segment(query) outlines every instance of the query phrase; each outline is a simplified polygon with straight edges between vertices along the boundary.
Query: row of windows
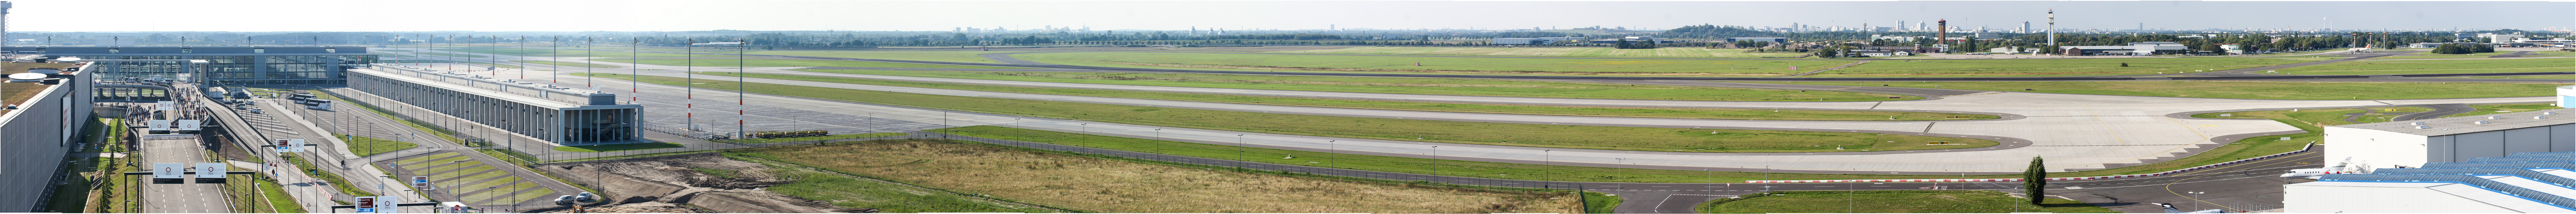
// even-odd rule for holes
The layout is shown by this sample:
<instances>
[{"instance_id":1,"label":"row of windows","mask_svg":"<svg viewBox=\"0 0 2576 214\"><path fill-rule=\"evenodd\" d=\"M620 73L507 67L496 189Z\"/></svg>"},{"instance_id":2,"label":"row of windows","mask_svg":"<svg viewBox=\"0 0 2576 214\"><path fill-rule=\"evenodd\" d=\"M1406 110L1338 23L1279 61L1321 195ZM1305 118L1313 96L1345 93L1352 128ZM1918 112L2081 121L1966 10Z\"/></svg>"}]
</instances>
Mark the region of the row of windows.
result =
<instances>
[{"instance_id":1,"label":"row of windows","mask_svg":"<svg viewBox=\"0 0 2576 214\"><path fill-rule=\"evenodd\" d=\"M216 79L318 79L333 78L341 66L369 67L380 58L370 55L314 55L310 56L71 56L75 57L95 59L200 59L209 62L200 66L208 71L209 78ZM162 75L166 77L174 77L184 69L181 62L110 62L116 65L106 67L101 75L105 78L144 77L152 75ZM258 63L262 61L268 63L266 76L260 76Z\"/></svg>"}]
</instances>

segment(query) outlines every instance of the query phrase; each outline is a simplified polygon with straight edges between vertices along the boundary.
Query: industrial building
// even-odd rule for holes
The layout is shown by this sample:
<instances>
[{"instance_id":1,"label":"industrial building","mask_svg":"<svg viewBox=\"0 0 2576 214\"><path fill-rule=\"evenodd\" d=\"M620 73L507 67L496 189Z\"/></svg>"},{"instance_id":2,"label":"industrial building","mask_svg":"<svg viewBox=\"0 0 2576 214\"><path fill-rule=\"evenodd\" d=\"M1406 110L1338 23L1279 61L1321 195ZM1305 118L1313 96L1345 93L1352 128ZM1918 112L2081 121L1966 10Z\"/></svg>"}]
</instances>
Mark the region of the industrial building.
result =
<instances>
[{"instance_id":1,"label":"industrial building","mask_svg":"<svg viewBox=\"0 0 2576 214\"><path fill-rule=\"evenodd\" d=\"M2456 39L2463 40L2470 40L2483 38L2488 40L2485 42L2496 43L2507 42L2517 40L2524 37L2524 35L2516 34L2504 34L2482 33L2471 34L2467 33L2455 34Z\"/></svg>"},{"instance_id":2,"label":"industrial building","mask_svg":"<svg viewBox=\"0 0 2576 214\"><path fill-rule=\"evenodd\" d=\"M2318 177L2319 181L2284 185L2284 212L2294 213L2576 213L2576 178L2576 161L2576 152L2542 152L2538 153L2512 153L2499 157L2468 158L2458 162L2424 164L2419 168L2402 168L2380 169L2368 174L2329 174Z\"/></svg>"},{"instance_id":3,"label":"industrial building","mask_svg":"<svg viewBox=\"0 0 2576 214\"><path fill-rule=\"evenodd\" d=\"M1581 37L1542 37L1538 38L1498 38L1492 39L1492 43L1496 45L1539 45L1554 44L1560 42L1581 40Z\"/></svg>"},{"instance_id":4,"label":"industrial building","mask_svg":"<svg viewBox=\"0 0 2576 214\"><path fill-rule=\"evenodd\" d=\"M2389 168L2422 167L2427 163L2467 162L2475 158L2504 157L2512 153L2539 152L2576 152L2576 118L2571 118L2567 110L2542 110L2538 111L2486 115L2333 126L2324 127L2324 144L2331 148L2323 154L2329 163L2340 163L2356 172L2368 173L2370 169Z\"/></svg>"},{"instance_id":5,"label":"industrial building","mask_svg":"<svg viewBox=\"0 0 2576 214\"><path fill-rule=\"evenodd\" d=\"M1997 33L1980 31L1973 34L1972 38L1979 40L1996 40L2001 39L2001 35Z\"/></svg>"},{"instance_id":6,"label":"industrial building","mask_svg":"<svg viewBox=\"0 0 2576 214\"><path fill-rule=\"evenodd\" d=\"M202 74L190 74L180 67L183 63L174 61L130 62L99 62L98 78L113 79L158 75L180 79L182 74L207 76L203 77L185 77L191 80L201 80L218 85L297 84L340 84L344 78L341 72L343 67L366 67L378 61L378 54L368 53L366 47L358 46L210 46L148 47L126 46L23 46L0 49L13 53L110 60L129 59L204 59L207 64L199 64Z\"/></svg>"},{"instance_id":7,"label":"industrial building","mask_svg":"<svg viewBox=\"0 0 2576 214\"><path fill-rule=\"evenodd\" d=\"M517 140L524 139L559 145L582 145L636 143L641 105L619 103L615 94L593 90L577 89L451 72L430 70L390 64L378 64L373 67L348 69L348 88L363 94L345 97L351 101L381 106L397 113L438 122L461 121L475 128L503 131L476 137L487 139Z\"/></svg>"},{"instance_id":8,"label":"industrial building","mask_svg":"<svg viewBox=\"0 0 2576 214\"><path fill-rule=\"evenodd\" d=\"M2140 56L2153 55L2161 52L2170 53L2188 51L2190 48L2176 42L2133 42L2123 46L2060 46L2057 52L2064 55L2079 56L2114 55L2121 55Z\"/></svg>"},{"instance_id":9,"label":"industrial building","mask_svg":"<svg viewBox=\"0 0 2576 214\"><path fill-rule=\"evenodd\" d=\"M1766 42L1771 42L1777 44L1783 44L1788 42L1788 39L1783 37L1739 37L1735 38L1730 38L1725 41L1730 42L1751 41Z\"/></svg>"},{"instance_id":10,"label":"industrial building","mask_svg":"<svg viewBox=\"0 0 2576 214\"><path fill-rule=\"evenodd\" d=\"M0 98L25 96L30 98L17 100L0 100L0 123L0 146L0 165L7 168L0 168L0 212L51 212L42 207L52 195L52 191L86 191L81 189L61 190L52 188L67 174L59 173L65 165L65 156L71 149L81 146L86 126L93 116L92 84L86 84L95 77L94 66L72 63L0 62L0 74L26 73L33 68L51 68L68 77L46 80L25 80L0 82ZM5 9L6 2L0 2L0 9ZM44 85L49 81L58 84Z\"/></svg>"}]
</instances>

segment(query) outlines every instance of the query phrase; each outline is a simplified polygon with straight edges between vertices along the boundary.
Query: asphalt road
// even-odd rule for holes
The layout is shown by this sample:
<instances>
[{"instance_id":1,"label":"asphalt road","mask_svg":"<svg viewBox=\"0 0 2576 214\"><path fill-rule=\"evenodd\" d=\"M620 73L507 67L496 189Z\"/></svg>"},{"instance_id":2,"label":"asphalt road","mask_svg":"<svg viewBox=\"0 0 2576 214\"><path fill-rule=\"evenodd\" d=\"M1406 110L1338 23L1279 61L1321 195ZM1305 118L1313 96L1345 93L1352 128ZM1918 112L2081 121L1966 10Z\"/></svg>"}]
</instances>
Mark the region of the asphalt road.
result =
<instances>
[{"instance_id":1,"label":"asphalt road","mask_svg":"<svg viewBox=\"0 0 2576 214\"><path fill-rule=\"evenodd\" d=\"M187 175L180 179L183 183L173 184L166 183L154 184L152 176L146 175L127 176L139 180L145 186L136 187L142 189L143 211L151 213L231 213L220 184L203 184L195 183L194 175ZM143 160L140 167L149 170L153 163L179 163L187 167L195 167L194 163L209 162L204 156L207 146L202 144L199 138L182 138L178 139L145 140L141 142ZM145 133L139 130L133 133Z\"/></svg>"},{"instance_id":2,"label":"asphalt road","mask_svg":"<svg viewBox=\"0 0 2576 214\"><path fill-rule=\"evenodd\" d=\"M2434 109L2431 111L2414 113L2402 115L2392 118L2392 121L2404 121L2439 118L2443 116L2474 111L2476 108L2463 104L2434 104L2430 105L2414 105L2420 107L2424 107Z\"/></svg>"}]
</instances>

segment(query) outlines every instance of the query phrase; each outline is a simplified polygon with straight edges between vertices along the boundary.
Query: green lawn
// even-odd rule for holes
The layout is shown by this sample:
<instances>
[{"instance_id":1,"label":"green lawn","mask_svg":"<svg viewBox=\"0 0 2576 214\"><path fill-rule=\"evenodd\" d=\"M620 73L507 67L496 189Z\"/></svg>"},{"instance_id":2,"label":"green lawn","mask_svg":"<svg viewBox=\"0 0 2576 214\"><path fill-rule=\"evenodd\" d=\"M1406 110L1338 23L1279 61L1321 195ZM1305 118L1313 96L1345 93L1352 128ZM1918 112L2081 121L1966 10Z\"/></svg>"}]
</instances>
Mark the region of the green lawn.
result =
<instances>
[{"instance_id":1,"label":"green lawn","mask_svg":"<svg viewBox=\"0 0 2576 214\"><path fill-rule=\"evenodd\" d=\"M1522 97L1617 99L1738 101L1872 101L1921 99L1917 97L1868 93L1710 87L1586 83L1572 82L1491 79L1313 76L1176 73L1075 72L993 72L802 69L798 71L947 78L1076 83L1249 89L1410 94Z\"/></svg>"},{"instance_id":2,"label":"green lawn","mask_svg":"<svg viewBox=\"0 0 2576 214\"><path fill-rule=\"evenodd\" d=\"M582 62L567 62L553 61L531 60L510 60L513 62L521 62L535 64L539 64L561 66L581 67L600 68L623 68L622 66L603 64L597 64Z\"/></svg>"},{"instance_id":3,"label":"green lawn","mask_svg":"<svg viewBox=\"0 0 2576 214\"><path fill-rule=\"evenodd\" d=\"M262 179L258 186L261 195L263 195L271 209L277 213L307 213L301 205L296 201L292 197L288 192L283 190L274 180Z\"/></svg>"},{"instance_id":4,"label":"green lawn","mask_svg":"<svg viewBox=\"0 0 2576 214\"><path fill-rule=\"evenodd\" d=\"M480 58L485 58L491 56L484 55L462 54L440 53L421 52L415 54L426 55L442 56L453 57Z\"/></svg>"},{"instance_id":5,"label":"green lawn","mask_svg":"<svg viewBox=\"0 0 2576 214\"><path fill-rule=\"evenodd\" d=\"M2551 72L2564 72L2576 69L2576 59L2558 58L2547 58L2543 59L2471 59L2449 60L2365 60L2290 68L2278 70L2282 74L2307 75L2381 75L2406 74L2486 73Z\"/></svg>"},{"instance_id":6,"label":"green lawn","mask_svg":"<svg viewBox=\"0 0 2576 214\"><path fill-rule=\"evenodd\" d=\"M978 54L1021 52L1019 51L754 51L745 54L831 57L904 60L952 62L989 63L999 63L982 57Z\"/></svg>"},{"instance_id":7,"label":"green lawn","mask_svg":"<svg viewBox=\"0 0 2576 214\"><path fill-rule=\"evenodd\" d=\"M1283 55L1271 54L1155 53L1121 52L1079 52L1075 53L1041 53L1012 55L1018 58L1040 62L1086 66L1213 70L1383 72L1418 73L1514 75L1638 75L1671 76L1675 75L1764 77L1801 73L1851 63L1837 60L1702 60L1680 59L1551 59L1390 56Z\"/></svg>"},{"instance_id":8,"label":"green lawn","mask_svg":"<svg viewBox=\"0 0 2576 214\"><path fill-rule=\"evenodd\" d=\"M1861 133L1747 130L1655 128L1462 122L1302 115L1206 110L937 95L786 85L752 83L749 92L787 96L1002 114L1149 125L1300 135L1436 142L1569 148L1657 151L1713 152L1822 152L1970 148L1997 145L1989 140ZM698 86L721 90L734 88L735 82L701 79ZM644 82L671 85L685 85L680 77L648 76ZM1934 141L1954 142L1971 145L1928 146L1923 143ZM629 75L598 75L602 77L628 79ZM1849 150L1835 150L1837 144Z\"/></svg>"},{"instance_id":9,"label":"green lawn","mask_svg":"<svg viewBox=\"0 0 2576 214\"><path fill-rule=\"evenodd\" d=\"M2005 91L2021 91L2025 89L2036 89L2030 92L2083 94L2215 98L2309 100L2465 98L2500 97L2548 96L2559 83L2449 83L2427 82L2368 82L2226 81L1971 81L1949 82L1859 82L1802 81L1798 82L1757 82L1759 83L1856 86L1880 86Z\"/></svg>"},{"instance_id":10,"label":"green lawn","mask_svg":"<svg viewBox=\"0 0 2576 214\"><path fill-rule=\"evenodd\" d=\"M1616 213L1615 209L1617 205L1623 202L1623 198L1598 192L1586 191L1582 191L1580 197L1584 197L1585 207L1585 213L1598 214L1605 214Z\"/></svg>"},{"instance_id":11,"label":"green lawn","mask_svg":"<svg viewBox=\"0 0 2576 214\"><path fill-rule=\"evenodd\" d=\"M1874 120L1878 121L1995 119L2000 117L1990 115L1880 111L1779 110L1765 109L1615 107L1591 106L1526 105L1382 100L1317 98L1138 91L1122 90L1008 86L920 82L755 73L749 76L756 78L910 87L1043 94L1172 100L1273 105L1450 112L1549 115L1634 117L1757 120ZM703 74L719 76L734 76L729 72L698 72ZM1969 118L1951 119L1947 116L1964 116ZM826 72L846 70L816 70Z\"/></svg>"},{"instance_id":12,"label":"green lawn","mask_svg":"<svg viewBox=\"0 0 2576 214\"><path fill-rule=\"evenodd\" d=\"M1263 51L1259 53L1353 54L1382 55L1452 55L1475 56L1518 56L1541 57L1603 57L1626 58L1789 58L1805 55L1804 53L1747 53L1750 49L1714 49L1687 47L1675 47L1648 49L1619 49L1607 47L1566 47L1532 48L1478 47L1413 47L1363 46L1331 49L1270 51ZM1193 51L1187 48L1170 51Z\"/></svg>"},{"instance_id":13,"label":"green lawn","mask_svg":"<svg viewBox=\"0 0 2576 214\"><path fill-rule=\"evenodd\" d=\"M1026 68L951 65L881 62L832 60L797 60L775 59L751 59L742 61L753 67L871 67L894 68L948 68L971 69L1024 69ZM609 59L593 59L593 61L652 64L659 65L689 66L712 67L734 67L743 65L732 59L696 59L693 64L688 64L688 59L667 59L663 58L645 59L623 58L611 58Z\"/></svg>"},{"instance_id":14,"label":"green lawn","mask_svg":"<svg viewBox=\"0 0 2576 214\"><path fill-rule=\"evenodd\" d=\"M875 181L867 181L842 175L816 172L794 171L783 175L794 182L768 187L767 191L813 200L828 201L837 207L858 208L875 208L890 213L963 212L996 213L1050 213L1054 211L1044 209L996 204L922 188Z\"/></svg>"},{"instance_id":15,"label":"green lawn","mask_svg":"<svg viewBox=\"0 0 2576 214\"><path fill-rule=\"evenodd\" d=\"M2555 106L2551 103L2531 103L2529 104L2502 104L2472 105L2476 110L2462 113L2443 116L2444 117L2451 117L2472 116L2505 113L2552 109L2562 109L2565 107ZM2560 112L2563 113L2571 113L2569 112Z\"/></svg>"},{"instance_id":16,"label":"green lawn","mask_svg":"<svg viewBox=\"0 0 2576 214\"><path fill-rule=\"evenodd\" d=\"M2406 55L2372 58L2373 59L2425 59L2448 58L2485 58L2491 56L2513 52L2511 51L2496 51L2498 52L2484 53L2458 54L2438 54L2430 52L2422 52Z\"/></svg>"},{"instance_id":17,"label":"green lawn","mask_svg":"<svg viewBox=\"0 0 2576 214\"><path fill-rule=\"evenodd\" d=\"M348 143L352 144L349 148L352 152L356 152L358 156L368 156L410 148L417 147L417 144L413 143L366 137L354 137L344 136L345 139L349 139Z\"/></svg>"},{"instance_id":18,"label":"green lawn","mask_svg":"<svg viewBox=\"0 0 2576 214\"><path fill-rule=\"evenodd\" d=\"M525 49L515 48L472 48L468 49L433 49L443 51L511 55L542 57L609 57L632 58L685 57L720 58L731 58L735 56L723 55L650 53L627 52L622 50L605 50L587 51L576 49L568 49L554 50L543 48L529 48Z\"/></svg>"},{"instance_id":19,"label":"green lawn","mask_svg":"<svg viewBox=\"0 0 2576 214\"><path fill-rule=\"evenodd\" d=\"M640 143L618 144L579 146L561 146L553 148L553 150L571 152L601 152L618 151L641 150L676 148L685 147L681 144L673 143L663 143L656 142L652 143Z\"/></svg>"},{"instance_id":20,"label":"green lawn","mask_svg":"<svg viewBox=\"0 0 2576 214\"><path fill-rule=\"evenodd\" d=\"M2553 79L2572 80L2576 80L2576 75L2536 75L2534 76L2496 76L2474 77L2436 77L2439 78L2461 78L2484 79Z\"/></svg>"},{"instance_id":21,"label":"green lawn","mask_svg":"<svg viewBox=\"0 0 2576 214\"><path fill-rule=\"evenodd\" d=\"M2213 71L2298 63L2330 59L2325 57L2278 57L2258 58L2234 57L2230 58L2134 58L2112 59L2002 59L1980 60L1878 60L1841 69L1800 77L1999 77L2044 76L2136 75L2164 73L2168 74Z\"/></svg>"},{"instance_id":22,"label":"green lawn","mask_svg":"<svg viewBox=\"0 0 2576 214\"><path fill-rule=\"evenodd\" d=\"M1885 191L1790 191L1772 192L1778 195L1759 195L1738 199L1722 199L1698 205L1696 210L1701 213L2119 213L2108 209L2073 200L2047 198L2039 205L2029 204L2027 199L1992 190L1966 191L1922 190L1889 190Z\"/></svg>"}]
</instances>

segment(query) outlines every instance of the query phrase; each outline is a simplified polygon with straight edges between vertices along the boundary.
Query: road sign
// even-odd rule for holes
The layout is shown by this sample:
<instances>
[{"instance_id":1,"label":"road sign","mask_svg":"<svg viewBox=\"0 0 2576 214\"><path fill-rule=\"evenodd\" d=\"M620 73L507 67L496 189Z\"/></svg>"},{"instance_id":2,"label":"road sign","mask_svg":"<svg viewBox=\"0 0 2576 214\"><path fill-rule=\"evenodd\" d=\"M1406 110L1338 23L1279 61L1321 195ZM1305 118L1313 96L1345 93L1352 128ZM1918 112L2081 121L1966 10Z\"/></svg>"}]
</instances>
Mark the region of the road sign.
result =
<instances>
[{"instance_id":1,"label":"road sign","mask_svg":"<svg viewBox=\"0 0 2576 214\"><path fill-rule=\"evenodd\" d=\"M184 172L185 164L179 163L153 163L153 178L158 179L177 179L184 178Z\"/></svg>"},{"instance_id":2,"label":"road sign","mask_svg":"<svg viewBox=\"0 0 2576 214\"><path fill-rule=\"evenodd\" d=\"M426 176L412 176L411 183L415 188L423 190L430 190L436 188L429 183L430 179Z\"/></svg>"},{"instance_id":3,"label":"road sign","mask_svg":"<svg viewBox=\"0 0 2576 214\"><path fill-rule=\"evenodd\" d=\"M195 163L197 173L195 178L225 178L226 172L228 168L224 163Z\"/></svg>"},{"instance_id":4,"label":"road sign","mask_svg":"<svg viewBox=\"0 0 2576 214\"><path fill-rule=\"evenodd\" d=\"M291 147L291 152L307 152L307 148L305 139L288 139L291 140L288 146Z\"/></svg>"},{"instance_id":5,"label":"road sign","mask_svg":"<svg viewBox=\"0 0 2576 214\"><path fill-rule=\"evenodd\" d=\"M353 204L358 213L377 213L378 196L361 196L359 197L354 197L355 202Z\"/></svg>"},{"instance_id":6,"label":"road sign","mask_svg":"<svg viewBox=\"0 0 2576 214\"><path fill-rule=\"evenodd\" d=\"M290 139L279 139L274 141L275 143L272 147L277 151L275 152L284 153L291 152Z\"/></svg>"},{"instance_id":7,"label":"road sign","mask_svg":"<svg viewBox=\"0 0 2576 214\"><path fill-rule=\"evenodd\" d=\"M375 204L376 212L374 213L399 213L398 202L395 202L399 199L394 196L378 196L380 201Z\"/></svg>"}]
</instances>

